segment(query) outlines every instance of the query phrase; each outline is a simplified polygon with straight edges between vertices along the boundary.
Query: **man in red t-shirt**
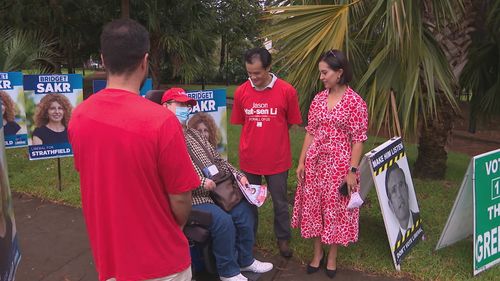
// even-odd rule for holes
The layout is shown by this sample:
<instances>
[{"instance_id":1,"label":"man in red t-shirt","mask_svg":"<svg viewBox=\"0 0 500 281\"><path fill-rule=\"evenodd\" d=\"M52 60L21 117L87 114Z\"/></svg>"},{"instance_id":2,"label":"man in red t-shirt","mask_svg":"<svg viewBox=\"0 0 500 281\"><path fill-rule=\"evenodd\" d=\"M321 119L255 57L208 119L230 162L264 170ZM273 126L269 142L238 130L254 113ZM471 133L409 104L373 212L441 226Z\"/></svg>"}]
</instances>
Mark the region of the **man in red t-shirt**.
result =
<instances>
[{"instance_id":1,"label":"man in red t-shirt","mask_svg":"<svg viewBox=\"0 0 500 281\"><path fill-rule=\"evenodd\" d=\"M288 129L293 124L302 124L296 89L283 80L278 78L270 71L272 58L270 53L265 48L254 48L246 52L245 57L246 70L249 76L248 80L236 89L230 123L243 125L240 140L239 153L241 170L245 172L250 183L255 184L260 184L264 175L272 198L274 210L274 229L281 255L285 257L292 257L292 252L289 248L289 241L291 236L287 194L287 184L288 170L291 166L291 160L290 141ZM257 217L257 208L255 212Z\"/></svg>"},{"instance_id":2,"label":"man in red t-shirt","mask_svg":"<svg viewBox=\"0 0 500 281\"><path fill-rule=\"evenodd\" d=\"M120 19L106 25L101 35L101 57L108 75L107 88L94 94L76 108L70 121L68 131L74 154L75 167L80 175L83 212L96 265L100 280L130 281L135 280L160 280L191 281L189 246L182 230L191 209L191 191L201 184L188 155L181 127L175 115L161 107L139 96L139 90L148 73L149 34L144 27L131 19Z\"/></svg>"}]
</instances>

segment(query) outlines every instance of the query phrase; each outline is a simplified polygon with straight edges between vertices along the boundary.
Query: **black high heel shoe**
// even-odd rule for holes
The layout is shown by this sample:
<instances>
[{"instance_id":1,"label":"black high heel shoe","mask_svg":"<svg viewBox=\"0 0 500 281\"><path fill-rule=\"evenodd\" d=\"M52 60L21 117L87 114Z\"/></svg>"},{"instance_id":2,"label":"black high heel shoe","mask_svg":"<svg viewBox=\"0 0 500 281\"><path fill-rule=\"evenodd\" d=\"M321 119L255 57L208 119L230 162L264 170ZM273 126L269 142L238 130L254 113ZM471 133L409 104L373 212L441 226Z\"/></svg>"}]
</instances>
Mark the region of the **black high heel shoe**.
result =
<instances>
[{"instance_id":1,"label":"black high heel shoe","mask_svg":"<svg viewBox=\"0 0 500 281\"><path fill-rule=\"evenodd\" d=\"M333 279L336 275L337 269L331 270L327 268L325 268L326 275L331 279Z\"/></svg>"},{"instance_id":2,"label":"black high heel shoe","mask_svg":"<svg viewBox=\"0 0 500 281\"><path fill-rule=\"evenodd\" d=\"M325 253L323 250L323 254L318 267L314 267L309 264L307 266L306 270L307 274L311 274L316 272L319 271L319 270L324 263L325 265L326 257Z\"/></svg>"}]
</instances>

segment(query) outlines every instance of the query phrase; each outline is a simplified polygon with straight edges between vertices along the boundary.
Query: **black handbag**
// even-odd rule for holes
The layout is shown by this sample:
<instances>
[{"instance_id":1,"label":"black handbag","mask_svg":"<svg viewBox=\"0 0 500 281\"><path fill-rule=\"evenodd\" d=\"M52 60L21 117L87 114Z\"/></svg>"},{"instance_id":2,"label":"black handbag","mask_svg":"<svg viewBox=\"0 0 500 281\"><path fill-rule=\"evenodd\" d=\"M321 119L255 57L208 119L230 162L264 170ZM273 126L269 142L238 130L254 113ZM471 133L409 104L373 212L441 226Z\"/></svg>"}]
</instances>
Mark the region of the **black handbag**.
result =
<instances>
[{"instance_id":1,"label":"black handbag","mask_svg":"<svg viewBox=\"0 0 500 281\"><path fill-rule=\"evenodd\" d=\"M203 211L192 209L190 213L186 224L183 231L185 235L188 239L199 243L203 243L207 241L210 236L209 228L212 221L212 217L211 213Z\"/></svg>"},{"instance_id":2,"label":"black handbag","mask_svg":"<svg viewBox=\"0 0 500 281\"><path fill-rule=\"evenodd\" d=\"M232 173L224 173L225 169L220 169L217 167L220 172L211 179L216 183L216 187L210 192L211 197L214 202L225 211L228 212L229 211L240 202L243 197L243 195L238 187L235 187L234 181L235 179ZM204 150L207 156L215 166L215 160L203 143L196 135L193 135L196 140ZM203 170L205 167L201 161L189 148L188 151L191 157L200 170Z\"/></svg>"}]
</instances>

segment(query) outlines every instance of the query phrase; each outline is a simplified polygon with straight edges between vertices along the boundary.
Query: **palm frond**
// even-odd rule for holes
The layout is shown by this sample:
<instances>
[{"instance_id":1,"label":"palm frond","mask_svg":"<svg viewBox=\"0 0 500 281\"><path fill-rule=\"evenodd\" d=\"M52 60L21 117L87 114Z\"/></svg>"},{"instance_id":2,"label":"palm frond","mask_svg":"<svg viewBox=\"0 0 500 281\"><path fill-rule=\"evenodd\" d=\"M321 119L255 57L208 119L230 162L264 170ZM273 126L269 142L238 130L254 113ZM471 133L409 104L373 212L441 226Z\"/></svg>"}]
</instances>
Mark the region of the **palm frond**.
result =
<instances>
[{"instance_id":1,"label":"palm frond","mask_svg":"<svg viewBox=\"0 0 500 281\"><path fill-rule=\"evenodd\" d=\"M355 72L354 87L364 96L369 108L371 125L380 128L391 116L389 97L392 91L395 95L401 124L404 131L411 134L418 130L418 123L428 117L435 117L437 113L437 104L441 96L456 108L453 92L455 80L445 56L439 44L428 29L424 21L423 1L382 0L378 1L332 1L337 5L301 5L268 9L265 19L273 24L264 34L272 40L279 52L279 58L289 74L288 79L298 90L301 95L302 110L306 112L313 93L319 90L317 67L317 61L322 53L333 48L344 50L354 67ZM456 4L449 0L444 0L439 3L429 2L441 19L450 18Z\"/></svg>"},{"instance_id":2,"label":"palm frond","mask_svg":"<svg viewBox=\"0 0 500 281\"><path fill-rule=\"evenodd\" d=\"M474 38L468 57L467 63L464 68L460 77L460 83L464 90L472 93L471 106L471 114L486 117L500 113L500 18L500 2L493 2L488 8L489 12L485 24L484 32L478 32Z\"/></svg>"},{"instance_id":3,"label":"palm frond","mask_svg":"<svg viewBox=\"0 0 500 281\"><path fill-rule=\"evenodd\" d=\"M277 61L281 61L284 69L290 73L288 79L298 90L301 94L300 100L302 105L303 113L312 99L312 94L319 89L318 81L317 66L318 59L321 54L331 49L347 49L346 39L348 35L349 27L348 22L350 4L342 5L307 5L271 8L267 10L264 19L270 20L274 23L266 32L265 37L270 38L280 51Z\"/></svg>"},{"instance_id":4,"label":"palm frond","mask_svg":"<svg viewBox=\"0 0 500 281\"><path fill-rule=\"evenodd\" d=\"M0 43L0 67L1 71L20 71L24 69L37 68L42 73L48 71L45 69L47 65L52 64L57 55L55 51L56 41L47 40L45 36L41 32L37 32L18 30L10 28L0 30L0 35L3 39Z\"/></svg>"}]
</instances>

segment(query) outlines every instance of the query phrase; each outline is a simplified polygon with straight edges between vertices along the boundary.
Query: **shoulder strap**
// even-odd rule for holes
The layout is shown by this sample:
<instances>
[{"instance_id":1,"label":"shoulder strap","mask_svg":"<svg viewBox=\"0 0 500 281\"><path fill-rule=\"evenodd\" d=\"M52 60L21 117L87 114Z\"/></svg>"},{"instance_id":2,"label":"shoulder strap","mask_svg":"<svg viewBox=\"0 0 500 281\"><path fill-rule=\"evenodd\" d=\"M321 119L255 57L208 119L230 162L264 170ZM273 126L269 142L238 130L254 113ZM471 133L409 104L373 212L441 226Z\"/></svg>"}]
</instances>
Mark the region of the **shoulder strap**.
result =
<instances>
[{"instance_id":1,"label":"shoulder strap","mask_svg":"<svg viewBox=\"0 0 500 281\"><path fill-rule=\"evenodd\" d=\"M192 133L192 132L188 134L191 136L192 136L195 141L202 147L210 161L211 161L213 165L214 159L210 152L209 152L207 148L203 142L197 135L196 133ZM195 163L200 169L201 170L203 170L205 167L201 161L189 147L188 146L188 151L192 159Z\"/></svg>"}]
</instances>

